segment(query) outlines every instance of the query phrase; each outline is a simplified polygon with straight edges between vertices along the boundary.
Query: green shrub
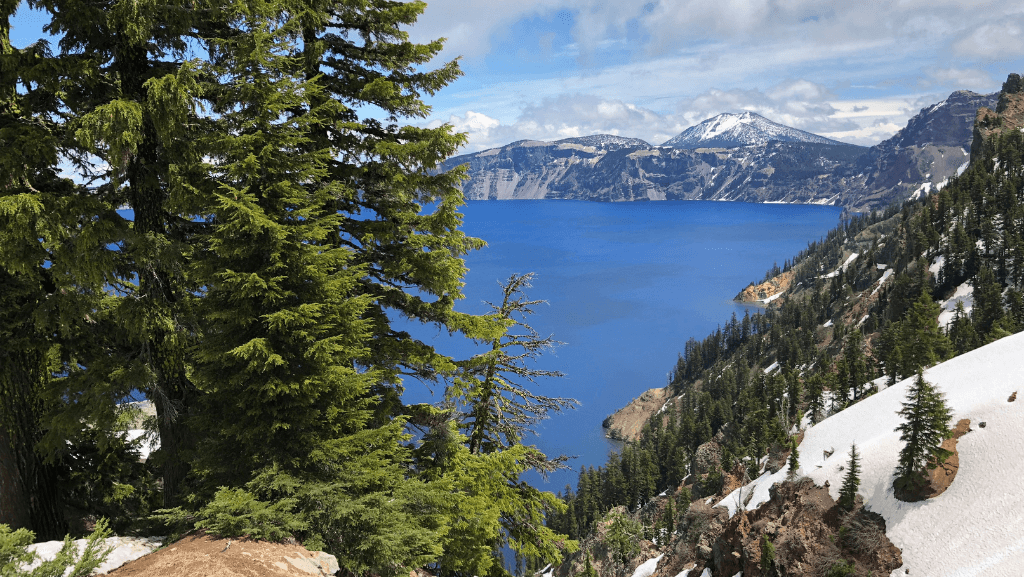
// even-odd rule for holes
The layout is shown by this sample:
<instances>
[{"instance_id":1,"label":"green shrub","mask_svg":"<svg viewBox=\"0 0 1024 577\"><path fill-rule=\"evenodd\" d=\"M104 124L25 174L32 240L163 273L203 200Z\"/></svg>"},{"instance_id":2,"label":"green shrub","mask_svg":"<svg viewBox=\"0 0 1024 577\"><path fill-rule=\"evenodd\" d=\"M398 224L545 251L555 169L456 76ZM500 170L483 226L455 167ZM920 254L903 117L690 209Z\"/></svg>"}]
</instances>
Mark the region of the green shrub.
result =
<instances>
[{"instance_id":1,"label":"green shrub","mask_svg":"<svg viewBox=\"0 0 1024 577\"><path fill-rule=\"evenodd\" d=\"M278 542L290 537L296 532L305 530L307 526L294 511L296 504L294 499L281 499L271 503L259 500L254 495L243 489L233 489L224 487L215 494L214 499L197 512L192 512L179 508L159 511L154 518L170 525L176 531L187 532L197 528L219 537L247 537L252 539Z\"/></svg>"},{"instance_id":2,"label":"green shrub","mask_svg":"<svg viewBox=\"0 0 1024 577\"><path fill-rule=\"evenodd\" d=\"M30 571L21 569L37 560L37 555L27 550L27 546L33 543L35 536L33 532L23 529L12 531L8 525L0 524L0 577L86 577L101 565L112 549L104 545L104 539L111 534L106 520L101 518L92 534L88 537L86 546L80 556L70 536L66 536L62 547L54 559L42 562L39 566Z\"/></svg>"},{"instance_id":3,"label":"green shrub","mask_svg":"<svg viewBox=\"0 0 1024 577\"><path fill-rule=\"evenodd\" d=\"M824 573L823 577L848 577L855 574L855 565L853 561L840 560L832 564L830 568Z\"/></svg>"}]
</instances>

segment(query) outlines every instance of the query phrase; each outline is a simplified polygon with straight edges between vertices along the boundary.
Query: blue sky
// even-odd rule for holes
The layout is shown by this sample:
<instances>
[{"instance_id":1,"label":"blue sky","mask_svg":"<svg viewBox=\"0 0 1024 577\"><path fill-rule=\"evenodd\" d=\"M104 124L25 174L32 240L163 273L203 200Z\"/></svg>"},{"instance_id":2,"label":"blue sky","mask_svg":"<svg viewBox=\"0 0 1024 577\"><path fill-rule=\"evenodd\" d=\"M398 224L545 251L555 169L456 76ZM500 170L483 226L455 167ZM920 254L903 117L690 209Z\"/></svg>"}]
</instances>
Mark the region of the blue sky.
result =
<instances>
[{"instance_id":1,"label":"blue sky","mask_svg":"<svg viewBox=\"0 0 1024 577\"><path fill-rule=\"evenodd\" d=\"M600 133L637 137L657 145L702 120L722 112L751 110L778 122L851 143L871 145L891 136L922 108L961 88L986 93L997 91L1009 72L1024 73L1024 3L1001 0L972 1L916 0L833 2L798 0L431 0L419 22L409 30L414 40L449 39L437 63L461 56L463 77L430 99L433 114L421 124L437 125L447 122L470 135L467 153L522 139L546 140ZM22 9L13 20L12 41L20 47L40 35L43 18Z\"/></svg>"}]
</instances>

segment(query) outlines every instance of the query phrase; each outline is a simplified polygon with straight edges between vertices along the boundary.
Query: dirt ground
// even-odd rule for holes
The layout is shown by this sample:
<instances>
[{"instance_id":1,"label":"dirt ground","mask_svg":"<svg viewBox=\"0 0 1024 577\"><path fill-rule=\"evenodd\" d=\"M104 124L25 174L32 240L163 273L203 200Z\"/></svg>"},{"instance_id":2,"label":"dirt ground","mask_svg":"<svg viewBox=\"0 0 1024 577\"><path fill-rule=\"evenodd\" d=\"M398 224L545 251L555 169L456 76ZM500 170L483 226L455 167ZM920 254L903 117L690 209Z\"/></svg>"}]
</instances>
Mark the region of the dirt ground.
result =
<instances>
[{"instance_id":1,"label":"dirt ground","mask_svg":"<svg viewBox=\"0 0 1024 577\"><path fill-rule=\"evenodd\" d=\"M311 552L299 545L293 545L233 539L218 539L205 535L191 535L112 571L107 575L119 577L181 577L313 577L330 575L337 570L337 565L333 558L323 553Z\"/></svg>"}]
</instances>

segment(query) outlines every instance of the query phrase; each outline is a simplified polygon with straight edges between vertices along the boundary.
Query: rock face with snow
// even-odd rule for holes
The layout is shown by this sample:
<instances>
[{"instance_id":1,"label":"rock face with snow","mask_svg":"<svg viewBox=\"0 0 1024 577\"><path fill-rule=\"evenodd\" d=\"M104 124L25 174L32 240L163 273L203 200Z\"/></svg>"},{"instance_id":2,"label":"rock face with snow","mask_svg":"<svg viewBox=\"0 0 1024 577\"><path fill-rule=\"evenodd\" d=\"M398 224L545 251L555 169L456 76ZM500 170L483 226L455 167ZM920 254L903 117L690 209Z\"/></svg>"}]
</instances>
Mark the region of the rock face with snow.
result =
<instances>
[{"instance_id":1,"label":"rock face with snow","mask_svg":"<svg viewBox=\"0 0 1024 577\"><path fill-rule=\"evenodd\" d=\"M772 122L756 115L722 115L691 128L657 148L641 140L601 134L552 142L523 141L446 160L444 170L466 163L468 179L463 183L463 192L470 200L542 199L566 199L604 201L666 200L717 200L841 205L858 210L878 208L939 187L966 164L971 144L974 113L981 106L994 106L997 98L958 90L942 102L922 110L895 136L871 148L844 144Z\"/></svg>"},{"instance_id":2,"label":"rock face with snow","mask_svg":"<svg viewBox=\"0 0 1024 577\"><path fill-rule=\"evenodd\" d=\"M923 109L909 121L907 125L892 137L873 147L860 163L866 176L861 203L866 206L889 200L901 201L920 189L925 193L941 187L946 179L961 172L969 160L975 116L979 108L994 106L999 94L982 95L962 90L953 93L944 100Z\"/></svg>"},{"instance_id":3,"label":"rock face with snow","mask_svg":"<svg viewBox=\"0 0 1024 577\"><path fill-rule=\"evenodd\" d=\"M748 513L731 517L715 540L712 552L713 574L732 576L742 571L744 575L761 575L761 541L764 536L772 542L776 553L776 562L786 575L820 575L838 559L854 560L861 574L887 575L902 564L900 550L885 538L885 522L875 515L856 508L850 516L845 516L827 490L805 479L797 482L769 486L770 498L760 507ZM854 547L838 538L851 530L855 518L857 528L876 539L873 547Z\"/></svg>"},{"instance_id":4,"label":"rock face with snow","mask_svg":"<svg viewBox=\"0 0 1024 577\"><path fill-rule=\"evenodd\" d=\"M660 146L684 149L711 148L732 148L755 145L764 145L771 141L788 142L804 142L835 145L844 145L844 143L780 124L752 112L737 113L725 113L706 120L686 130L665 142Z\"/></svg>"}]
</instances>

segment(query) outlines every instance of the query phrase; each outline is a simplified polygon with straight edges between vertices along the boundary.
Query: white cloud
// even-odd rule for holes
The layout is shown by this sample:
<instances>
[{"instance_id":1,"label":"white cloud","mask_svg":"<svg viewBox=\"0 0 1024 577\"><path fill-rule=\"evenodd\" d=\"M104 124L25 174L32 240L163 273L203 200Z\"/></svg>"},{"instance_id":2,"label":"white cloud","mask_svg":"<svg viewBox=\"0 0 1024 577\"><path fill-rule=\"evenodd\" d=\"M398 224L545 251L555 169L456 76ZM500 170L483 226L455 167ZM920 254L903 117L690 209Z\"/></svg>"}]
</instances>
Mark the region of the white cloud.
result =
<instances>
[{"instance_id":1,"label":"white cloud","mask_svg":"<svg viewBox=\"0 0 1024 577\"><path fill-rule=\"evenodd\" d=\"M642 139L652 144L660 144L692 125L723 112L753 111L777 122L848 143L870 146L890 137L906 125L907 121L921 109L940 100L944 95L931 94L869 99L841 99L822 86L800 78L777 84L763 91L734 89L726 91L713 89L692 98L677 99L675 109L661 112L616 99L610 99L591 94L562 95L544 98L540 102L522 107L518 114L505 122L471 110L463 116L450 115L448 122L458 130L469 134L469 142L464 152L473 152L503 145L519 140L551 140L595 134L611 134Z\"/></svg>"},{"instance_id":2,"label":"white cloud","mask_svg":"<svg viewBox=\"0 0 1024 577\"><path fill-rule=\"evenodd\" d=\"M981 92L997 91L1000 86L1000 82L993 79L992 75L983 70L970 68L941 68L930 72L929 76L934 83L944 86L950 85L966 87L971 87Z\"/></svg>"},{"instance_id":3,"label":"white cloud","mask_svg":"<svg viewBox=\"0 0 1024 577\"><path fill-rule=\"evenodd\" d=\"M962 55L992 60L1003 60L1024 54L1024 14L1018 14L1014 16L1006 17L979 25L963 38L956 42L953 46L955 52Z\"/></svg>"}]
</instances>

